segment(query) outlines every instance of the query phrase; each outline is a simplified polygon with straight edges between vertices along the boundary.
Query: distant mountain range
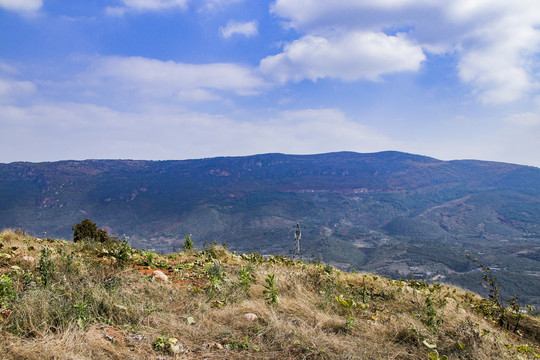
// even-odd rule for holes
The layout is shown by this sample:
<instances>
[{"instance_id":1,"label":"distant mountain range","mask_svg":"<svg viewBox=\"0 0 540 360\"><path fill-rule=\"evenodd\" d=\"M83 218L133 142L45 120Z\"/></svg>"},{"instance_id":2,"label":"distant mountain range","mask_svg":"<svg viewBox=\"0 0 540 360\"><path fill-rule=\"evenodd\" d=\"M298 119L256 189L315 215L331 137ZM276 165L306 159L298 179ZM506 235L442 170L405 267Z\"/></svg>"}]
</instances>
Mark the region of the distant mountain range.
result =
<instances>
[{"instance_id":1,"label":"distant mountain range","mask_svg":"<svg viewBox=\"0 0 540 360\"><path fill-rule=\"evenodd\" d=\"M294 225L301 223L304 256L349 269L367 270L393 277L413 277L453 282L481 292L478 265L465 258L467 252L495 270L507 296L518 294L526 302L540 305L540 169L512 164L468 160L446 161L398 152L364 154L341 152L307 156L274 154L179 161L98 160L0 164L0 227L23 228L38 236L72 238L71 226L88 217L113 234L128 236L134 246L168 252L180 249L186 235L191 234L196 245L203 246L204 242L228 243L232 250L290 254L294 244Z\"/></svg>"}]
</instances>

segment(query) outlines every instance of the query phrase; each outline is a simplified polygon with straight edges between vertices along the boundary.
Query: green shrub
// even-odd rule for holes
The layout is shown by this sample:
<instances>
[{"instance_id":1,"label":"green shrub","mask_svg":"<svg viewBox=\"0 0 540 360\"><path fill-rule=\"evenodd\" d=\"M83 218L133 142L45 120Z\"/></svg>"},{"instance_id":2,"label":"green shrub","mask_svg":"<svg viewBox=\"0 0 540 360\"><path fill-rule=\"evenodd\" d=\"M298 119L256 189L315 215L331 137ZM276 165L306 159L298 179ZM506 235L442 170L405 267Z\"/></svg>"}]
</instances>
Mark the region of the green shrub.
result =
<instances>
[{"instance_id":1,"label":"green shrub","mask_svg":"<svg viewBox=\"0 0 540 360\"><path fill-rule=\"evenodd\" d=\"M220 290L222 282L226 280L227 274L223 266L220 261L216 261L212 264L207 266L204 271L206 275L209 279L210 286L207 288L210 293Z\"/></svg>"},{"instance_id":2,"label":"green shrub","mask_svg":"<svg viewBox=\"0 0 540 360\"><path fill-rule=\"evenodd\" d=\"M15 299L16 293L13 280L8 276L4 273L0 278L0 306L1 306L6 302Z\"/></svg>"},{"instance_id":3,"label":"green shrub","mask_svg":"<svg viewBox=\"0 0 540 360\"><path fill-rule=\"evenodd\" d=\"M185 239L185 241L182 247L184 251L188 251L193 249L194 244L192 240L190 235L187 235Z\"/></svg>"},{"instance_id":4,"label":"green shrub","mask_svg":"<svg viewBox=\"0 0 540 360\"><path fill-rule=\"evenodd\" d=\"M149 250L145 252L144 251L142 255L146 258L144 264L150 267L155 266L155 264L154 259L159 255L155 253L151 250Z\"/></svg>"},{"instance_id":5,"label":"green shrub","mask_svg":"<svg viewBox=\"0 0 540 360\"><path fill-rule=\"evenodd\" d=\"M113 240L116 240L116 238L111 237L103 230L98 228L96 224L92 220L85 218L82 222L73 226L72 229L74 232L73 238L74 242L85 240L91 240L96 241L102 243Z\"/></svg>"},{"instance_id":6,"label":"green shrub","mask_svg":"<svg viewBox=\"0 0 540 360\"><path fill-rule=\"evenodd\" d=\"M116 244L112 247L110 251L110 255L116 259L116 265L122 268L125 267L131 258L133 251L132 247L130 245L126 240L122 240L122 241Z\"/></svg>"},{"instance_id":7,"label":"green shrub","mask_svg":"<svg viewBox=\"0 0 540 360\"><path fill-rule=\"evenodd\" d=\"M53 259L52 258L51 250L47 246L43 246L45 247L41 250L41 255L38 266L38 269L41 275L41 281L43 286L46 287L53 279L55 275L56 267Z\"/></svg>"}]
</instances>

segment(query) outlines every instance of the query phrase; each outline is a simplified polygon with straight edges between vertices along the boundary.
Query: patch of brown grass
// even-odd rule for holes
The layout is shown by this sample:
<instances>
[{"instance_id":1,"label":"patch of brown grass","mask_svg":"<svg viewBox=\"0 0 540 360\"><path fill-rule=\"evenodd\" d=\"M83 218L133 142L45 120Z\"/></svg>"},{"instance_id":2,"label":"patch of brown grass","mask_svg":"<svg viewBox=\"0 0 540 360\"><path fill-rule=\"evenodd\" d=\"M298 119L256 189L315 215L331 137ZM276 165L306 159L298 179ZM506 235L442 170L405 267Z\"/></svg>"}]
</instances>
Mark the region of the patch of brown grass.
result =
<instances>
[{"instance_id":1,"label":"patch of brown grass","mask_svg":"<svg viewBox=\"0 0 540 360\"><path fill-rule=\"evenodd\" d=\"M151 359L159 357L167 359L427 359L433 345L440 354L452 359L496 359L532 358L539 345L540 321L528 315L522 322L522 335L504 330L472 309L478 296L450 286L391 280L369 274L346 273L327 267L296 262L278 257L264 260L260 257L235 255L216 245L208 249L170 255L156 255L153 267L141 265L145 255L135 251L126 267L119 267L108 252L92 244L30 239L10 231L0 234L1 252L8 255L0 265L0 274L10 278L17 295L15 299L4 299L1 306L4 316L0 317L0 358L11 359ZM55 265L51 283L44 287L40 281L39 259L45 246L51 250L50 255ZM268 305L263 294L266 276L274 273L280 300L275 306ZM176 338L181 345L179 353L158 352L151 347L158 338ZM253 265L252 283L247 294L238 277L242 266L251 261ZM150 277L155 268L169 274L169 281L163 282ZM224 269L225 275L212 279L211 267ZM257 314L257 319L251 322L243 316L247 313ZM22 260L23 255L36 258L34 263ZM525 344L536 347L523 354Z\"/></svg>"}]
</instances>

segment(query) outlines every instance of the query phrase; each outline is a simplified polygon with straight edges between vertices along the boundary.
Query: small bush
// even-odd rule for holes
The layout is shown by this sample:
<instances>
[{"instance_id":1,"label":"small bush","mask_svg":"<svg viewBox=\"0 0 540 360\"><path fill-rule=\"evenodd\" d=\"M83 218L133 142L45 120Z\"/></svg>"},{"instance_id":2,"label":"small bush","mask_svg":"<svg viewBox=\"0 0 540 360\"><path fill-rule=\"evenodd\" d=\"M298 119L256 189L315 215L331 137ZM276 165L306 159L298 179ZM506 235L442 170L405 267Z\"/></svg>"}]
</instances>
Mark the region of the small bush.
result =
<instances>
[{"instance_id":1,"label":"small bush","mask_svg":"<svg viewBox=\"0 0 540 360\"><path fill-rule=\"evenodd\" d=\"M41 281L44 288L51 282L55 275L56 266L52 257L51 251L46 245L41 251L41 255L38 266L38 269L41 275Z\"/></svg>"},{"instance_id":2,"label":"small bush","mask_svg":"<svg viewBox=\"0 0 540 360\"><path fill-rule=\"evenodd\" d=\"M122 241L116 244L112 247L110 251L110 255L116 259L116 265L122 268L126 266L131 258L133 251L132 247L130 245L126 240L122 240Z\"/></svg>"},{"instance_id":3,"label":"small bush","mask_svg":"<svg viewBox=\"0 0 540 360\"><path fill-rule=\"evenodd\" d=\"M16 293L13 280L8 276L4 274L0 277L0 306L4 305L5 303L6 302L15 299Z\"/></svg>"},{"instance_id":4,"label":"small bush","mask_svg":"<svg viewBox=\"0 0 540 360\"><path fill-rule=\"evenodd\" d=\"M193 249L194 244L192 240L190 235L189 235L187 236L186 236L184 244L183 243L182 247L184 251L189 251Z\"/></svg>"}]
</instances>

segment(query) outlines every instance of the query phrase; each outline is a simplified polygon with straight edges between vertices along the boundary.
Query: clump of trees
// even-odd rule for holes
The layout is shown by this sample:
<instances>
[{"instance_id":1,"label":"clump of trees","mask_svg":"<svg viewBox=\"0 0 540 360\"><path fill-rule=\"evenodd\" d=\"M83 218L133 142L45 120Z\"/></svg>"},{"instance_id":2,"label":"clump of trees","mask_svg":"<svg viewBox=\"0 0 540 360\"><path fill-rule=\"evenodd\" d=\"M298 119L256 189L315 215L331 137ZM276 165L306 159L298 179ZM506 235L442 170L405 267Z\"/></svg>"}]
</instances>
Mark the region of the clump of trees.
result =
<instances>
[{"instance_id":1,"label":"clump of trees","mask_svg":"<svg viewBox=\"0 0 540 360\"><path fill-rule=\"evenodd\" d=\"M96 223L89 219L85 218L82 222L73 226L72 229L74 232L73 239L75 243L82 240L91 240L103 243L111 241L117 241L117 239L108 235L106 231L99 229Z\"/></svg>"}]
</instances>

